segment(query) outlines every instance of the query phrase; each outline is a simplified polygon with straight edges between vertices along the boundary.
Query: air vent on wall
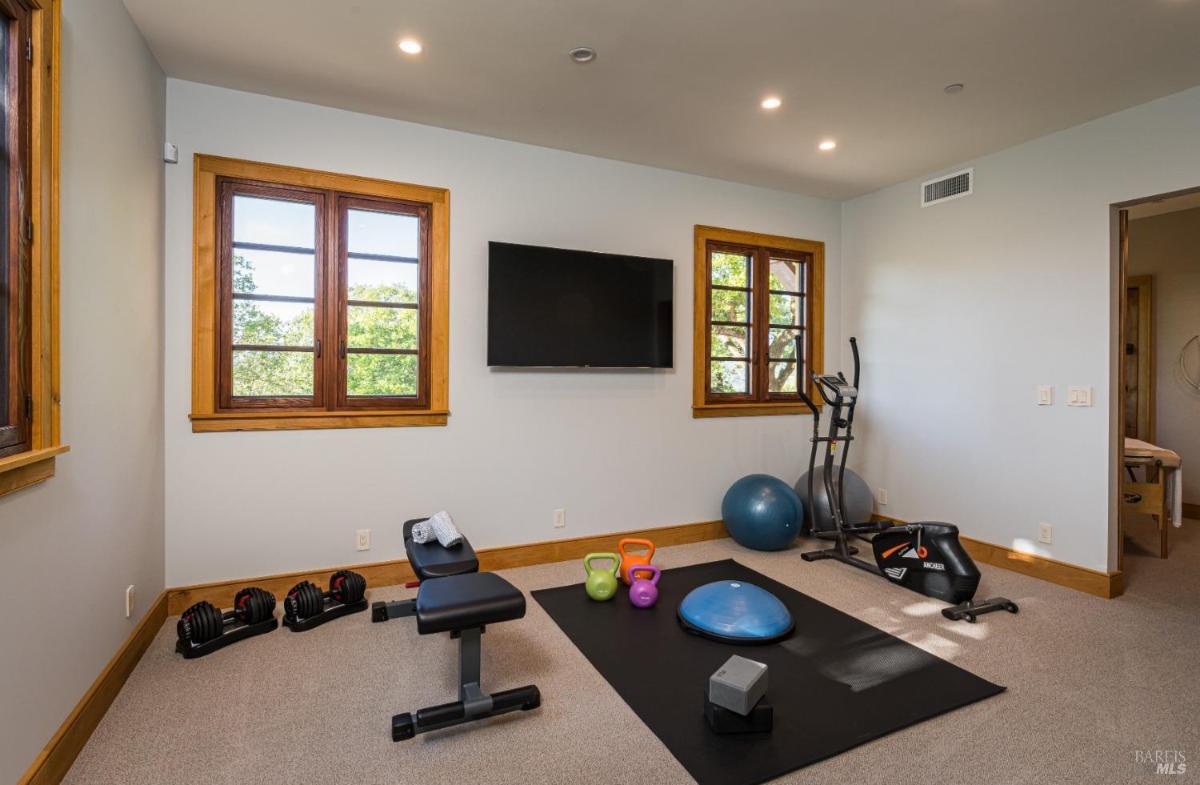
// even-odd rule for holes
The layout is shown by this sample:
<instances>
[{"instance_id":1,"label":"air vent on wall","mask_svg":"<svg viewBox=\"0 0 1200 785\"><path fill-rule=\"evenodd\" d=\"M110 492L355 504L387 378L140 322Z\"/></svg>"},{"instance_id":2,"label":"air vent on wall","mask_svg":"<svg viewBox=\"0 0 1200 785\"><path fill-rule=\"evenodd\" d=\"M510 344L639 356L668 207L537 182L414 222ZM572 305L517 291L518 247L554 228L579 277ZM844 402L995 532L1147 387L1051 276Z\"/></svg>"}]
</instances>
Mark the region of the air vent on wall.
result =
<instances>
[{"instance_id":1,"label":"air vent on wall","mask_svg":"<svg viewBox=\"0 0 1200 785\"><path fill-rule=\"evenodd\" d=\"M922 188L921 205L924 207L973 194L973 169L966 169L961 171L924 182Z\"/></svg>"}]
</instances>

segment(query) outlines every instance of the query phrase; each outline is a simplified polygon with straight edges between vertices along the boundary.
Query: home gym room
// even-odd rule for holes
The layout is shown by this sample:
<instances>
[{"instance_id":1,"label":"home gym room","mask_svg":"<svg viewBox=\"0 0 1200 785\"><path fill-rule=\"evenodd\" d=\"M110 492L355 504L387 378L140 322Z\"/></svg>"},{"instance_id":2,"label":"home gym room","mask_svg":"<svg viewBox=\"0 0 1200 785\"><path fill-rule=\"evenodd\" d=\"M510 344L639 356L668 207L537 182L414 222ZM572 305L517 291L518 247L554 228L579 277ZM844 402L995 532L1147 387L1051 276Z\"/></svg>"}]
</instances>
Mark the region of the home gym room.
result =
<instances>
[{"instance_id":1,"label":"home gym room","mask_svg":"<svg viewBox=\"0 0 1200 785\"><path fill-rule=\"evenodd\" d=\"M0 0L5 152L0 274L0 569L13 590L0 655L0 783L597 783L631 777L658 785L869 782L1120 783L1190 780L1200 756L1200 546L1193 462L1200 405L1197 289L1200 173L1200 4L1178 0L710 2L315 0Z\"/></svg>"}]
</instances>

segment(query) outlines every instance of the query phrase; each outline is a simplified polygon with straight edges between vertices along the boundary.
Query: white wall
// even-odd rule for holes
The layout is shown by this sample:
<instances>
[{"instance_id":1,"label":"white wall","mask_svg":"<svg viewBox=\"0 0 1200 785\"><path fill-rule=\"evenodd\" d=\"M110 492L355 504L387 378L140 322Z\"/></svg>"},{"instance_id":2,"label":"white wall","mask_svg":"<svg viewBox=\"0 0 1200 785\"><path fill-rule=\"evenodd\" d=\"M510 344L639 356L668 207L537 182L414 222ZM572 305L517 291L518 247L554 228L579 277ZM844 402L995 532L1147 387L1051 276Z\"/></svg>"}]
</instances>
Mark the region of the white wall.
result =
<instances>
[{"instance_id":1,"label":"white wall","mask_svg":"<svg viewBox=\"0 0 1200 785\"><path fill-rule=\"evenodd\" d=\"M1185 503L1200 504L1200 471L1188 471L1192 467L1200 467L1200 395L1185 383L1179 371L1179 357L1185 343L1200 332L1200 209L1192 209L1129 221L1129 274L1134 275L1153 275L1156 421L1154 442L1178 452L1183 460L1183 494ZM1200 365L1200 348L1193 343L1188 350L1188 368L1195 379Z\"/></svg>"},{"instance_id":2,"label":"white wall","mask_svg":"<svg viewBox=\"0 0 1200 785\"><path fill-rule=\"evenodd\" d=\"M181 164L167 171L166 282L167 581L173 585L402 557L401 522L408 517L447 507L478 546L494 546L718 518L722 492L740 475L759 470L794 479L804 461L805 418L779 417L696 420L691 418L692 226L701 223L826 241L828 346L837 347L840 211L838 204L752 187L168 79L168 138L180 147ZM448 187L451 192L451 415L448 427L298 432L191 434L189 423L192 206L192 154L200 152ZM668 372L489 371L485 365L486 251L489 239L672 258L676 261L675 370ZM355 528L373 529L373 548L365 554L352 550ZM567 529L552 529L552 510L566 507Z\"/></svg>"},{"instance_id":3,"label":"white wall","mask_svg":"<svg viewBox=\"0 0 1200 785\"><path fill-rule=\"evenodd\" d=\"M119 0L70 0L63 4L61 224L62 435L72 451L58 459L57 477L0 499L0 573L11 596L4 609L0 680L0 782L13 782L24 771L126 638L163 586L163 467L161 274L163 189L161 147L164 136L165 80ZM124 619L124 589L135 583L137 600L134 619Z\"/></svg>"},{"instance_id":4,"label":"white wall","mask_svg":"<svg viewBox=\"0 0 1200 785\"><path fill-rule=\"evenodd\" d=\"M975 160L976 194L922 210L917 179L845 203L843 211L843 334L859 336L865 359L859 464L870 483L888 489L891 503L882 511L903 519L940 519L956 522L968 536L1102 570L1114 555L1109 534L1112 472L1109 465L1113 347L1111 203L1200 185L1200 89L1193 89ZM1066 385L1093 386L1094 408L1066 408ZM1054 384L1058 394L1053 407L1035 407L1035 385ZM1039 521L1055 525L1054 545L1036 543Z\"/></svg>"}]
</instances>

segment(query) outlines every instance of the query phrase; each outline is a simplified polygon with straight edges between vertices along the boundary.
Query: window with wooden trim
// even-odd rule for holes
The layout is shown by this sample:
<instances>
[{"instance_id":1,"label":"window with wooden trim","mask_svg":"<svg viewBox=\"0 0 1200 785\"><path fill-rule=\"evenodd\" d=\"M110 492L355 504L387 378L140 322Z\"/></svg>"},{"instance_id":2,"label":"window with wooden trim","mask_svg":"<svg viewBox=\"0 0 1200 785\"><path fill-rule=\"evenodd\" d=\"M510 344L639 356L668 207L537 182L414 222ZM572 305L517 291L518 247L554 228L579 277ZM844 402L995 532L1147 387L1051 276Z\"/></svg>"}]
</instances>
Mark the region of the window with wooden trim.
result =
<instances>
[{"instance_id":1,"label":"window with wooden trim","mask_svg":"<svg viewBox=\"0 0 1200 785\"><path fill-rule=\"evenodd\" d=\"M448 193L440 189L202 156L197 157L195 368L192 422L195 431L445 424L446 372ZM206 345L206 315L214 321L212 346Z\"/></svg>"},{"instance_id":2,"label":"window with wooden trim","mask_svg":"<svg viewBox=\"0 0 1200 785\"><path fill-rule=\"evenodd\" d=\"M0 0L0 78L3 84L4 106L0 122L5 154L0 159L0 280L2 284L0 299L0 456L24 452L30 448L31 357L30 270L32 235L30 207L28 203L30 168L30 105L31 61L25 57L25 43L30 37L30 10L21 2Z\"/></svg>"},{"instance_id":3,"label":"window with wooden trim","mask_svg":"<svg viewBox=\"0 0 1200 785\"><path fill-rule=\"evenodd\" d=\"M810 370L819 371L822 341L823 243L805 240L699 226L695 227L696 324L694 348L694 412L696 416L721 416L807 412L799 400L797 385L808 379Z\"/></svg>"},{"instance_id":4,"label":"window with wooden trim","mask_svg":"<svg viewBox=\"0 0 1200 785\"><path fill-rule=\"evenodd\" d=\"M57 139L54 131L58 106L58 56L59 6L55 0L0 0L0 137L4 141L0 159L0 495L54 476L55 457L69 449L59 441L57 318Z\"/></svg>"}]
</instances>

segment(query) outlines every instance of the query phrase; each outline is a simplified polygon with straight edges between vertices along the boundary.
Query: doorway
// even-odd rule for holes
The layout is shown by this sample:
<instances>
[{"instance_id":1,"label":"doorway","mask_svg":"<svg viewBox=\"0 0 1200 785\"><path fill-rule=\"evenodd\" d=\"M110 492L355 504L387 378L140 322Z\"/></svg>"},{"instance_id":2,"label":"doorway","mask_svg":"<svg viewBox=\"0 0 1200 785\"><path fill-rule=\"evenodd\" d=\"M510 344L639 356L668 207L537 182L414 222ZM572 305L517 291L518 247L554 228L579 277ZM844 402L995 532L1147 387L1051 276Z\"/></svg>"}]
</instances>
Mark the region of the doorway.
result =
<instances>
[{"instance_id":1,"label":"doorway","mask_svg":"<svg viewBox=\"0 0 1200 785\"><path fill-rule=\"evenodd\" d=\"M1118 267L1115 296L1120 322L1114 333L1117 377L1115 381L1117 424L1114 475L1119 476L1116 543L1117 568L1125 575L1126 583L1167 573L1167 568L1153 566L1172 557L1200 560L1200 483L1181 470L1186 463L1195 479L1200 473L1200 385L1188 385L1188 346L1198 346L1191 374L1200 380L1200 253L1200 188L1115 205ZM1174 563L1169 572L1183 566Z\"/></svg>"}]
</instances>

